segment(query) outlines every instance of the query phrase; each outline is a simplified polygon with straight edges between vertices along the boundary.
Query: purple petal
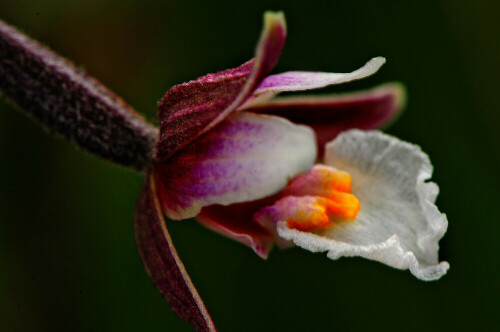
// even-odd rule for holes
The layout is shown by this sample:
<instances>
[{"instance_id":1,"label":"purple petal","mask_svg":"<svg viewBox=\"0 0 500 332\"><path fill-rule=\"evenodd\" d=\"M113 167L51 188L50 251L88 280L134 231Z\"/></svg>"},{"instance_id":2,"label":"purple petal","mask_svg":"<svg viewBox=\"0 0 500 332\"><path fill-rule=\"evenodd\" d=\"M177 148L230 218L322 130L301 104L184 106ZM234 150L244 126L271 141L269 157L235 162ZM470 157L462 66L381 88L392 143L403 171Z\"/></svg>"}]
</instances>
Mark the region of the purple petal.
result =
<instances>
[{"instance_id":1,"label":"purple petal","mask_svg":"<svg viewBox=\"0 0 500 332\"><path fill-rule=\"evenodd\" d=\"M90 152L110 161L140 170L147 168L152 159L158 134L158 130L146 121L122 100L68 61L18 31L0 20L0 92L35 119L54 132Z\"/></svg>"},{"instance_id":2,"label":"purple petal","mask_svg":"<svg viewBox=\"0 0 500 332\"><path fill-rule=\"evenodd\" d=\"M143 188L139 196L135 218L136 241L138 249L147 271L157 288L173 309L181 318L187 321L198 331L216 331L215 326L202 300L194 286L184 266L177 253L167 229L161 211L160 204L157 197L155 185L151 175L147 174Z\"/></svg>"},{"instance_id":3,"label":"purple petal","mask_svg":"<svg viewBox=\"0 0 500 332\"><path fill-rule=\"evenodd\" d=\"M340 132L354 128L368 130L385 126L396 118L405 104L405 88L400 84L394 83L381 86L368 91L355 93L326 96L280 97L258 103L244 110L255 112L283 116L294 122L309 125L315 130L321 157L325 144L335 138Z\"/></svg>"},{"instance_id":4,"label":"purple petal","mask_svg":"<svg viewBox=\"0 0 500 332\"><path fill-rule=\"evenodd\" d=\"M263 80L254 92L254 95L259 95L269 93L276 93L288 91L300 91L320 88L332 85L344 83L351 81L361 79L373 75L385 62L385 58L381 57L377 57L372 59L362 67L350 73L336 73L314 72L307 72L299 71L287 72L280 74L269 76Z\"/></svg>"},{"instance_id":5,"label":"purple petal","mask_svg":"<svg viewBox=\"0 0 500 332\"><path fill-rule=\"evenodd\" d=\"M214 74L210 74L193 81L175 86L169 90L160 103L158 113L160 128L160 137L157 147L156 158L160 161L164 161L198 137L212 128L223 120L238 108L252 93L255 88L272 69L277 62L285 41L286 33L286 26L283 13L266 13L264 28L259 41L254 59L237 68L228 70Z\"/></svg>"},{"instance_id":6,"label":"purple petal","mask_svg":"<svg viewBox=\"0 0 500 332\"><path fill-rule=\"evenodd\" d=\"M275 194L285 187L289 179L309 169L316 157L316 145L313 131L309 127L296 125L283 118L246 112L238 112L214 129L177 153L169 160L156 166L157 183L159 196L165 215L171 219L185 219L197 216L203 207L217 204L226 205L257 200Z\"/></svg>"}]
</instances>

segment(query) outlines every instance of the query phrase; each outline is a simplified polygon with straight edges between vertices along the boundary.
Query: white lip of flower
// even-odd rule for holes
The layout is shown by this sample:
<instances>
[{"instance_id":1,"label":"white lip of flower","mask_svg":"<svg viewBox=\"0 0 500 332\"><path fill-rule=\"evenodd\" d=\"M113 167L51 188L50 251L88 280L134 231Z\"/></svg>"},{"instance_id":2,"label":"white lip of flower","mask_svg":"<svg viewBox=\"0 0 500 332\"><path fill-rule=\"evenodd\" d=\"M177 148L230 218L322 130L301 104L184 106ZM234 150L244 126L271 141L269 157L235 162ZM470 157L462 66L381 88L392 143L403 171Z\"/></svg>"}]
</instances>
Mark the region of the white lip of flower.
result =
<instances>
[{"instance_id":1,"label":"white lip of flower","mask_svg":"<svg viewBox=\"0 0 500 332\"><path fill-rule=\"evenodd\" d=\"M358 256L378 261L399 269L409 269L413 275L422 280L436 280L446 273L449 267L448 262L438 262L438 242L447 230L447 217L439 211L434 203L439 191L438 186L432 182L425 182L431 178L433 168L427 155L418 147L377 131L367 131L351 130L340 135L326 146L325 164L350 173L352 180L352 193L361 201L361 209L354 220L336 223L329 228L311 232L288 228L286 220L277 221L277 232L280 237L312 252L320 252L327 251L327 255L331 260L344 256Z\"/></svg>"}]
</instances>

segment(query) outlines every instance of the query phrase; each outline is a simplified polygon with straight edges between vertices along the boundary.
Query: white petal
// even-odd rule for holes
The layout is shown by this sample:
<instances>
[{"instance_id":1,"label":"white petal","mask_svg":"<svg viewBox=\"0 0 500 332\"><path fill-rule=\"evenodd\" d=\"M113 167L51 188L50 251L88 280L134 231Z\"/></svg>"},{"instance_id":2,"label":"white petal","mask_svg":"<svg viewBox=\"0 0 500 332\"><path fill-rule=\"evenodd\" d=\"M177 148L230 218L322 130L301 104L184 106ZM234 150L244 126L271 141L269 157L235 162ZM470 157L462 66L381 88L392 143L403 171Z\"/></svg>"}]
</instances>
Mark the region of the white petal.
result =
<instances>
[{"instance_id":1,"label":"white petal","mask_svg":"<svg viewBox=\"0 0 500 332\"><path fill-rule=\"evenodd\" d=\"M344 256L359 256L379 261L399 269L408 269L418 278L424 280L435 280L445 274L449 267L447 262L438 262L438 242L447 230L447 219L434 204L438 191L437 185L431 182L425 182L432 176L432 166L427 155L417 146L402 141L377 131L363 132L356 129L342 134L327 145L325 163L350 173L353 183L351 192L361 201L361 209L355 220L339 223L330 229L313 233L302 232L288 228L284 222L278 224L278 234L285 239L292 240L298 245L313 252L328 251L328 258L335 259Z\"/></svg>"},{"instance_id":2,"label":"white petal","mask_svg":"<svg viewBox=\"0 0 500 332\"><path fill-rule=\"evenodd\" d=\"M300 173L307 171L315 161L317 153L314 131L309 127L294 124L284 118L247 112L238 112L206 134L202 136L179 152L166 162L158 165L156 173L160 199L165 213L170 219L184 219L196 216L203 207L216 204L227 205L235 203L257 200L276 193L285 187L290 179Z\"/></svg>"}]
</instances>

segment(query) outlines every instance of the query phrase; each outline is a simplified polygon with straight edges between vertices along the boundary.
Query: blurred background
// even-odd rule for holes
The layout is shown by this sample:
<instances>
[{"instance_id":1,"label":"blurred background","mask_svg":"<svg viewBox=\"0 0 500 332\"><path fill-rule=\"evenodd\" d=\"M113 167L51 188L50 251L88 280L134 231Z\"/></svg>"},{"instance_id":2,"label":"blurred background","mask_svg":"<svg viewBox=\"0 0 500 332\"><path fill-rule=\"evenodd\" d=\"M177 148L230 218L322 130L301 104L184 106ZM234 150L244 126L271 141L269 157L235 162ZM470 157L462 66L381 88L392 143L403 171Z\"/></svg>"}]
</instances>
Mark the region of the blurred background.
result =
<instances>
[{"instance_id":1,"label":"blurred background","mask_svg":"<svg viewBox=\"0 0 500 332\"><path fill-rule=\"evenodd\" d=\"M368 88L389 81L402 81L409 91L408 108L388 132L423 147L435 165L434 181L442 188L437 204L449 218L449 229L441 243L440 258L451 263L451 271L438 282L423 282L402 271L360 258L343 258L337 261L298 249L273 251L267 261L261 260L251 250L189 221L168 223L174 242L197 288L221 331L395 331L494 330L500 324L499 283L500 119L499 66L500 28L500 1L331 1L253 0L249 2L141 0L1 0L0 17L70 59L108 86L154 123L157 101L172 85L241 64L252 57L265 10L284 10L288 24L288 42L275 72L294 70L347 72L356 69L374 56L386 56L387 63L378 74L362 81L325 89L320 92L349 91ZM100 160L51 135L2 99L0 105L0 327L3 331L191 331L191 327L172 312L147 276L135 247L133 225L134 208L142 180L141 175Z\"/></svg>"}]
</instances>

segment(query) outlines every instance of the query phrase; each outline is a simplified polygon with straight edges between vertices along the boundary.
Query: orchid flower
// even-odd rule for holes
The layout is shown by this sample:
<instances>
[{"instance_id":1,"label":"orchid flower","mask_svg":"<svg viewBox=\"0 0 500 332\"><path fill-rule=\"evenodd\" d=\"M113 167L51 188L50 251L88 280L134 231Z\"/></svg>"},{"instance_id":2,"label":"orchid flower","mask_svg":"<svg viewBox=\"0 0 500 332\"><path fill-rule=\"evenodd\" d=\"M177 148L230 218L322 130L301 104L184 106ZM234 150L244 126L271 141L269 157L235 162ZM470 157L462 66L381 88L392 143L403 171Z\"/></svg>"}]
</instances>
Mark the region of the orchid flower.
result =
<instances>
[{"instance_id":1,"label":"orchid flower","mask_svg":"<svg viewBox=\"0 0 500 332\"><path fill-rule=\"evenodd\" d=\"M11 99L50 127L91 151L107 159L145 171L145 181L138 200L135 221L137 245L146 268L156 286L177 314L199 330L215 330L215 326L174 247L163 216L176 220L195 218L202 225L251 247L259 256L266 258L274 244L282 248L295 245L313 252L326 252L331 259L347 256L358 256L378 261L399 269L407 269L420 280L435 280L446 274L449 264L438 260L438 242L447 229L447 220L434 204L438 191L437 185L428 181L432 174L432 166L427 155L418 147L372 129L384 126L395 119L404 105L404 90L400 84L387 84L368 91L343 95L280 97L279 93L315 89L360 79L374 74L386 61L380 57L374 58L357 70L346 74L296 71L270 75L284 45L286 34L284 15L280 13L266 13L264 27L253 59L236 68L204 76L192 81L172 87L161 100L158 112L159 132L134 114L124 103L102 87L36 44L38 55L62 80L74 82L69 100L79 100L73 107L60 111L60 99L49 98L56 107L61 123L52 127L53 119L39 114L51 106L41 102L35 108L22 104L33 102L8 83L25 79L8 63L3 65L10 80L0 81L0 87ZM104 110L87 129L73 132L75 112L86 121L96 116L94 109ZM18 39L7 39L6 46L17 45ZM12 32L2 25L2 32ZM34 69L34 77L41 77Z\"/></svg>"},{"instance_id":2,"label":"orchid flower","mask_svg":"<svg viewBox=\"0 0 500 332\"><path fill-rule=\"evenodd\" d=\"M353 128L369 129L378 127L395 118L403 103L403 91L399 85L387 85L368 92L342 96L312 97L276 97L277 93L313 89L363 78L376 72L386 60L376 57L356 71L346 74L307 72L291 72L268 76L284 44L286 26L282 15L269 13L265 17L265 24L254 59L237 68L204 76L196 80L172 87L162 99L159 106L160 135L156 152L156 161L152 167L138 207L136 228L139 249L151 277L179 314L195 311L181 308L198 306L198 313L205 317L205 328L211 322L194 288L189 286L192 304L180 303L180 295L167 272L171 273L172 258L166 259L164 251L173 248L162 218L163 214L174 220L195 218L205 226L249 246L264 259L274 244L284 247L294 244L311 251L327 251L329 258L335 259L341 256L359 256L380 261L396 268L409 269L417 277L424 280L437 279L447 271L448 264L437 261L438 241L446 231L446 219L433 204L437 194L437 186L429 181L432 170L428 157L417 147L378 132L347 131L334 139L341 131ZM318 147L333 139L326 147L325 166L314 165L319 156ZM180 276L186 284L192 285L177 257Z\"/></svg>"}]
</instances>

